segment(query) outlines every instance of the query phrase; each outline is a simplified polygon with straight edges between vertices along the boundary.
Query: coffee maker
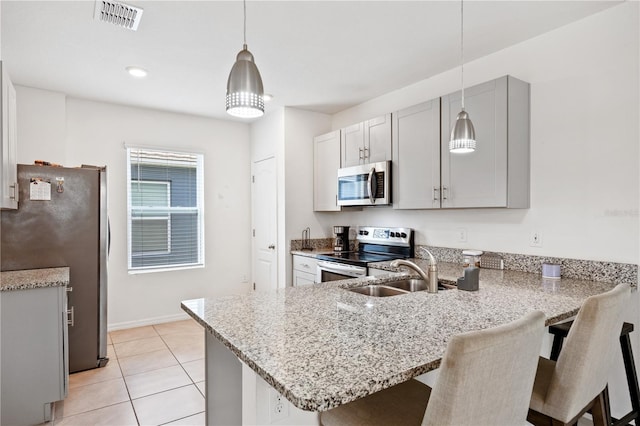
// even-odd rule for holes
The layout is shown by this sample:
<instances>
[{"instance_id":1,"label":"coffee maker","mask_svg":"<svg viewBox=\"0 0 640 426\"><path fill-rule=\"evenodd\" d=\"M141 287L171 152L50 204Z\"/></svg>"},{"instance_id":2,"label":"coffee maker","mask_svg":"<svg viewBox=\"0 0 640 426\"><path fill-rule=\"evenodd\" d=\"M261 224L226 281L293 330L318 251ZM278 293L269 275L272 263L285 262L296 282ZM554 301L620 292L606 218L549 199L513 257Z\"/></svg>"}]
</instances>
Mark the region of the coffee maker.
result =
<instances>
[{"instance_id":1,"label":"coffee maker","mask_svg":"<svg viewBox=\"0 0 640 426\"><path fill-rule=\"evenodd\" d=\"M335 235L334 246L334 252L348 252L350 247L349 246L349 226L334 226L333 231Z\"/></svg>"}]
</instances>

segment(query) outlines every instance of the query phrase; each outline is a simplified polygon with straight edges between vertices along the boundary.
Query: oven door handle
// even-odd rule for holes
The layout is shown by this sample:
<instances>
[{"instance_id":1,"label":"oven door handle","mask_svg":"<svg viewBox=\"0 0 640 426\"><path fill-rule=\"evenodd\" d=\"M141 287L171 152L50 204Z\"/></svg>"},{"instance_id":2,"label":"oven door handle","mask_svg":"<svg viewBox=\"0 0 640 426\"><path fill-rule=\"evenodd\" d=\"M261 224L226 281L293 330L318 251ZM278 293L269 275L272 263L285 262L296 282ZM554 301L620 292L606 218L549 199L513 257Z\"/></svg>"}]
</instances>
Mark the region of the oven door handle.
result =
<instances>
[{"instance_id":1,"label":"oven door handle","mask_svg":"<svg viewBox=\"0 0 640 426\"><path fill-rule=\"evenodd\" d=\"M320 270L341 274L356 274L363 275L367 273L362 271L366 269L361 267L341 264L337 264L334 262L317 261L317 266Z\"/></svg>"},{"instance_id":2,"label":"oven door handle","mask_svg":"<svg viewBox=\"0 0 640 426\"><path fill-rule=\"evenodd\" d=\"M375 167L372 167L369 173L368 178L368 195L371 203L375 205L375 194L377 191L373 189L374 181L373 177L375 173Z\"/></svg>"}]
</instances>

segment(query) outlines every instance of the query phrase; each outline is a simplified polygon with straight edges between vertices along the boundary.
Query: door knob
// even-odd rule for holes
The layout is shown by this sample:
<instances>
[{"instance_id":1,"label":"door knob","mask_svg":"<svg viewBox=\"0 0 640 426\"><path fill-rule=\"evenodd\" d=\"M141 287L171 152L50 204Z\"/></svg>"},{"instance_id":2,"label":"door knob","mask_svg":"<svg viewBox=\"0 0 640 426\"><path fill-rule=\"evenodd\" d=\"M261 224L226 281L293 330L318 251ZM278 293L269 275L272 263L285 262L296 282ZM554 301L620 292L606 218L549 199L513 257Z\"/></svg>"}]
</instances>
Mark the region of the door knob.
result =
<instances>
[{"instance_id":1,"label":"door knob","mask_svg":"<svg viewBox=\"0 0 640 426\"><path fill-rule=\"evenodd\" d=\"M274 248L275 250L275 246L276 245L272 244L268 246L268 248L273 250Z\"/></svg>"}]
</instances>

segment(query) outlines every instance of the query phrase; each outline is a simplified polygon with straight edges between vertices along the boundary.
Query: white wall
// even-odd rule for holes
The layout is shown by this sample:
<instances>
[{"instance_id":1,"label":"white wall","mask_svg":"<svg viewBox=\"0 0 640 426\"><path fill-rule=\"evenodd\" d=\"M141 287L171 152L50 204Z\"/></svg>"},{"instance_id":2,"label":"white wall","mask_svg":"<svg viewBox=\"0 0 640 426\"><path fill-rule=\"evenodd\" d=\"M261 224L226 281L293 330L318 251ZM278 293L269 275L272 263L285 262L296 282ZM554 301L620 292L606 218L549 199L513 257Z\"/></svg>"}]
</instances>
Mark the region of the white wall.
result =
<instances>
[{"instance_id":1,"label":"white wall","mask_svg":"<svg viewBox=\"0 0 640 426\"><path fill-rule=\"evenodd\" d=\"M531 84L531 208L523 210L502 210L498 209L397 211L390 208L370 208L360 212L320 214L327 237L333 224L407 226L417 228L417 243L448 247L469 248L539 255L630 263L637 263L639 256L638 222L639 216L639 125L639 65L638 2L628 2L465 65L465 83L472 85L510 74ZM334 115L332 125L335 129L459 90L460 70L455 69L375 99ZM543 248L529 247L529 237L533 229L543 234ZM455 230L460 227L467 228L468 243L457 243Z\"/></svg>"},{"instance_id":2,"label":"white wall","mask_svg":"<svg viewBox=\"0 0 640 426\"><path fill-rule=\"evenodd\" d=\"M18 127L18 163L31 164L35 160L42 160L60 164L66 164L67 157L66 130L66 96L62 93L31 88L23 86L16 86Z\"/></svg>"},{"instance_id":3,"label":"white wall","mask_svg":"<svg viewBox=\"0 0 640 426\"><path fill-rule=\"evenodd\" d=\"M324 235L323 225L313 211L313 137L331 131L331 119L329 115L292 108L285 108L285 115L285 206L285 231L283 235L288 254L289 242L293 239L300 239L303 229L310 227L311 238L318 238ZM286 276L286 285L292 285L292 256L284 255Z\"/></svg>"},{"instance_id":4,"label":"white wall","mask_svg":"<svg viewBox=\"0 0 640 426\"><path fill-rule=\"evenodd\" d=\"M109 275L108 320L110 328L119 328L174 319L185 315L180 308L180 302L187 299L247 292L250 284L240 282L242 275L250 275L250 159L249 126L245 124L70 98L61 104L62 95L18 86L19 161L27 164L38 158L70 166L85 164L106 165L108 169L108 205L111 224L112 245L108 268ZM127 271L126 153L123 143L196 151L204 154L205 204L205 268L131 275ZM59 115L64 117L65 137L60 137ZM49 106L53 106L54 119L42 114ZM37 126L39 130L27 130Z\"/></svg>"},{"instance_id":5,"label":"white wall","mask_svg":"<svg viewBox=\"0 0 640 426\"><path fill-rule=\"evenodd\" d=\"M270 111L261 119L251 124L252 162L271 157L276 157L277 179L277 219L278 287L291 285L292 258L289 253L289 244L291 239L300 239L303 228L310 227L314 238L322 236L321 225L313 211L313 136L330 131L331 119L329 115L287 107Z\"/></svg>"}]
</instances>

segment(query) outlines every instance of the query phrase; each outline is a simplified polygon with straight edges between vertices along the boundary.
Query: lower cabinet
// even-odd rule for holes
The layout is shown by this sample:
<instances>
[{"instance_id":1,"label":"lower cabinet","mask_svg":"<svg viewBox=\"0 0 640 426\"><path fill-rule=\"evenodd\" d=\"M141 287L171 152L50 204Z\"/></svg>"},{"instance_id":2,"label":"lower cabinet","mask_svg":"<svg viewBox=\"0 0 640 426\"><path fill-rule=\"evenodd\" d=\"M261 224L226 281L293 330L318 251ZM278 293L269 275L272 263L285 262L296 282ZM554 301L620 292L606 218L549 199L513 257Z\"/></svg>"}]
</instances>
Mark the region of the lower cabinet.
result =
<instances>
[{"instance_id":1,"label":"lower cabinet","mask_svg":"<svg viewBox=\"0 0 640 426\"><path fill-rule=\"evenodd\" d=\"M62 400L67 396L68 379L67 295L65 286L6 291L1 295L1 378L1 415L0 424L5 425L26 425L39 424L51 420L53 402Z\"/></svg>"},{"instance_id":2,"label":"lower cabinet","mask_svg":"<svg viewBox=\"0 0 640 426\"><path fill-rule=\"evenodd\" d=\"M315 284L316 282L316 276L317 262L315 258L298 255L293 255L293 286L299 286Z\"/></svg>"}]
</instances>

